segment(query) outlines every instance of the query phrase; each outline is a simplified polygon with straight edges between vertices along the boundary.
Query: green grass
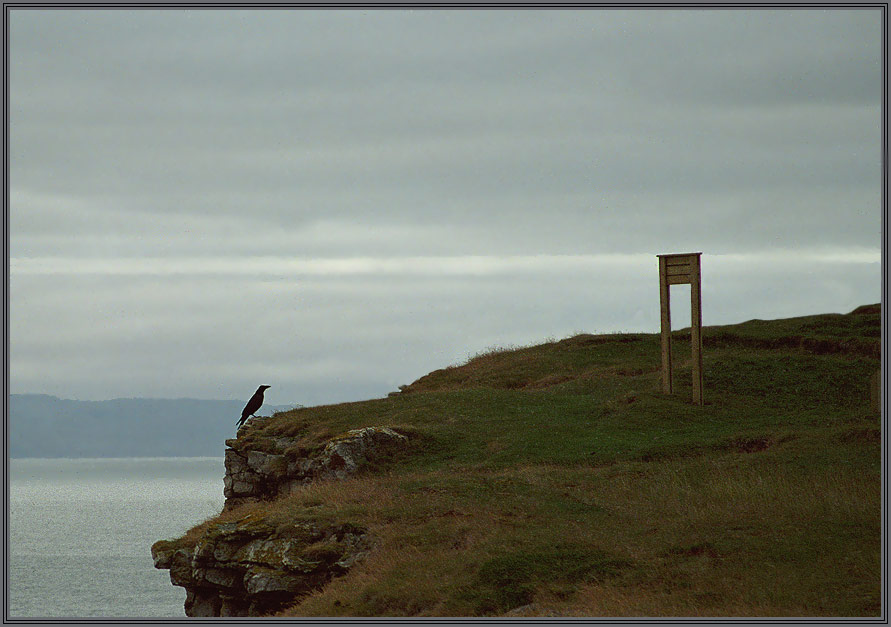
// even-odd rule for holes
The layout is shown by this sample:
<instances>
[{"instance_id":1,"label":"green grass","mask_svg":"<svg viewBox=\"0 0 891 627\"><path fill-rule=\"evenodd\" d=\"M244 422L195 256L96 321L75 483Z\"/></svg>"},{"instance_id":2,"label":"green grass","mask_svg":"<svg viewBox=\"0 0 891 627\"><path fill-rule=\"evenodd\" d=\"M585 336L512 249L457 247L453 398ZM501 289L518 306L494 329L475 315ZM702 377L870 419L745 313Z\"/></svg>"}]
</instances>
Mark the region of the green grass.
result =
<instances>
[{"instance_id":1,"label":"green grass","mask_svg":"<svg viewBox=\"0 0 891 627\"><path fill-rule=\"evenodd\" d=\"M880 611L880 418L869 409L869 376L878 368L880 316L873 310L704 328L704 407L690 404L689 330L674 333L675 395L661 395L658 334L583 335L516 349L486 351L464 364L431 372L394 397L336 405L304 408L274 416L243 436L257 446L275 435L299 435L305 451L348 429L372 425L391 425L411 436L408 450L347 481L315 484L278 501L246 507L272 524L286 527L289 521L321 519L358 524L379 538L376 550L344 576L292 605L283 615L426 616L497 615L530 603L567 616L877 616Z\"/></svg>"},{"instance_id":2,"label":"green grass","mask_svg":"<svg viewBox=\"0 0 891 627\"><path fill-rule=\"evenodd\" d=\"M547 586L553 593L567 595L575 591L580 582L597 581L613 578L632 565L629 561L615 558L605 551L593 549L583 544L564 543L553 546L547 546L516 550L500 554L484 562L478 570L471 587L467 590L463 598L473 604L475 614L501 613L533 602L538 587Z\"/></svg>"}]
</instances>

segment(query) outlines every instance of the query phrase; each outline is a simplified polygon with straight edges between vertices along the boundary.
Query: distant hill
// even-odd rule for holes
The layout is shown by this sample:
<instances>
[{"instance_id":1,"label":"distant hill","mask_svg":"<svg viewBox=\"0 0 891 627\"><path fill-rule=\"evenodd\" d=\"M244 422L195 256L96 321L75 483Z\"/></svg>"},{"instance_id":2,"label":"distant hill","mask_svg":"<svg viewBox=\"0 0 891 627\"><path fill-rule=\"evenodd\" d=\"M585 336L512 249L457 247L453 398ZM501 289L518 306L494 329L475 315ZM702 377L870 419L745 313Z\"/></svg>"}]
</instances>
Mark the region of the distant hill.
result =
<instances>
[{"instance_id":1,"label":"distant hill","mask_svg":"<svg viewBox=\"0 0 891 627\"><path fill-rule=\"evenodd\" d=\"M239 400L162 399L132 398L101 401L78 401L40 394L12 394L9 399L9 457L38 457L42 458L223 456L224 440L235 436L236 425L245 401ZM295 407L264 405L258 415L267 415Z\"/></svg>"}]
</instances>

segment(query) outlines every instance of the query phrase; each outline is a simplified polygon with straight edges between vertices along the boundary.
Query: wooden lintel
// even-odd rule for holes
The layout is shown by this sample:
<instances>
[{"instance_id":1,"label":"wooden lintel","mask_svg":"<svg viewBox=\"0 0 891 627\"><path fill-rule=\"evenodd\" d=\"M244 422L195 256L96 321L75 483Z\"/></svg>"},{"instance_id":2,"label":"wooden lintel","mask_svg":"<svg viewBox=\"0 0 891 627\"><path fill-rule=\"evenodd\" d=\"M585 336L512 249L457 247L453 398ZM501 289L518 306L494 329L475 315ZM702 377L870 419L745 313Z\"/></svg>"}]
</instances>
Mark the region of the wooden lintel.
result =
<instances>
[{"instance_id":1,"label":"wooden lintel","mask_svg":"<svg viewBox=\"0 0 891 627\"><path fill-rule=\"evenodd\" d=\"M668 285L683 284L691 284L693 279L691 275L687 274L682 275L668 275L666 278Z\"/></svg>"},{"instance_id":2,"label":"wooden lintel","mask_svg":"<svg viewBox=\"0 0 891 627\"><path fill-rule=\"evenodd\" d=\"M690 264L685 264L681 265L671 265L667 266L667 276L681 275L682 274L687 275L692 274L695 270L695 266Z\"/></svg>"},{"instance_id":3,"label":"wooden lintel","mask_svg":"<svg viewBox=\"0 0 891 627\"><path fill-rule=\"evenodd\" d=\"M656 257L663 258L679 257L688 256L701 256L703 252L692 252L688 253L676 253L660 254Z\"/></svg>"},{"instance_id":4,"label":"wooden lintel","mask_svg":"<svg viewBox=\"0 0 891 627\"><path fill-rule=\"evenodd\" d=\"M666 263L670 264L674 262L679 259L687 259L691 261L689 262L694 262L700 257L702 253L676 253L672 254L656 255L661 259L665 259Z\"/></svg>"},{"instance_id":5,"label":"wooden lintel","mask_svg":"<svg viewBox=\"0 0 891 627\"><path fill-rule=\"evenodd\" d=\"M677 257L670 259L666 260L666 265L670 271L671 267L679 266L686 266L695 265L696 261L696 258L684 257Z\"/></svg>"}]
</instances>

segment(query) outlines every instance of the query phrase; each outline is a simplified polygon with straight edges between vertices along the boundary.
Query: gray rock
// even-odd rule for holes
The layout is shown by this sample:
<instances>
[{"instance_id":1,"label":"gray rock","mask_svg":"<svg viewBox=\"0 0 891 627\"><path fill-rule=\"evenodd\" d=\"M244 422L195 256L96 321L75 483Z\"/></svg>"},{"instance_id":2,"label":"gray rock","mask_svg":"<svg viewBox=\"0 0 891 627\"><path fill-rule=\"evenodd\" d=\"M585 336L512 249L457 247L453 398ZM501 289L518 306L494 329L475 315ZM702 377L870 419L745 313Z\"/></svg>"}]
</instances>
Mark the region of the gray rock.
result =
<instances>
[{"instance_id":1,"label":"gray rock","mask_svg":"<svg viewBox=\"0 0 891 627\"><path fill-rule=\"evenodd\" d=\"M262 451L255 451L253 450L248 452L247 461L247 466L258 473L265 463L269 455Z\"/></svg>"},{"instance_id":2,"label":"gray rock","mask_svg":"<svg viewBox=\"0 0 891 627\"><path fill-rule=\"evenodd\" d=\"M364 463L374 458L376 454L407 444L408 438L386 427L368 427L349 431L343 436L330 441L325 447L318 461L317 475L325 477L331 476L342 479L356 472Z\"/></svg>"},{"instance_id":3,"label":"gray rock","mask_svg":"<svg viewBox=\"0 0 891 627\"><path fill-rule=\"evenodd\" d=\"M280 539L254 540L246 544L234 555L234 559L241 563L260 565L284 571L292 571L308 573L316 569L321 565L321 561L310 561L300 557L300 551L308 543L292 538Z\"/></svg>"},{"instance_id":4,"label":"gray rock","mask_svg":"<svg viewBox=\"0 0 891 627\"><path fill-rule=\"evenodd\" d=\"M230 561L241 546L239 542L221 540L215 543L213 550L213 559L218 562L225 562Z\"/></svg>"},{"instance_id":5,"label":"gray rock","mask_svg":"<svg viewBox=\"0 0 891 627\"><path fill-rule=\"evenodd\" d=\"M178 549L173 555L170 561L169 575L173 585L180 586L188 588L194 584L192 576L192 557L191 552L185 549Z\"/></svg>"},{"instance_id":6,"label":"gray rock","mask_svg":"<svg viewBox=\"0 0 891 627\"><path fill-rule=\"evenodd\" d=\"M158 569L169 569L172 557L176 550L176 546L173 542L164 540L154 543L151 548L151 551L154 567Z\"/></svg>"},{"instance_id":7,"label":"gray rock","mask_svg":"<svg viewBox=\"0 0 891 627\"><path fill-rule=\"evenodd\" d=\"M240 480L236 480L231 483L230 491L232 496L247 496L259 493L260 491L258 483Z\"/></svg>"},{"instance_id":8,"label":"gray rock","mask_svg":"<svg viewBox=\"0 0 891 627\"><path fill-rule=\"evenodd\" d=\"M249 468L259 475L264 475L268 477L280 476L286 474L288 465L288 458L284 455L276 454L272 454L256 451L250 451L248 455L247 464Z\"/></svg>"},{"instance_id":9,"label":"gray rock","mask_svg":"<svg viewBox=\"0 0 891 627\"><path fill-rule=\"evenodd\" d=\"M290 493L317 478L331 478L342 479L357 472L361 467L381 454L407 444L408 438L387 427L367 427L353 430L328 442L322 451L309 458L294 458L283 453L297 442L299 438L282 436L271 438L275 452L256 450L244 451L228 448L225 453L224 495L227 499L225 509L231 509L236 505L229 500L251 497L270 499ZM236 446L239 440L229 440L230 446Z\"/></svg>"},{"instance_id":10,"label":"gray rock","mask_svg":"<svg viewBox=\"0 0 891 627\"><path fill-rule=\"evenodd\" d=\"M224 458L224 463L228 473L233 474L244 472L247 468L247 459L231 448L225 449Z\"/></svg>"},{"instance_id":11,"label":"gray rock","mask_svg":"<svg viewBox=\"0 0 891 627\"><path fill-rule=\"evenodd\" d=\"M244 577L244 586L247 593L251 595L274 593L290 593L295 594L308 588L305 577L258 566L253 566L248 568Z\"/></svg>"},{"instance_id":12,"label":"gray rock","mask_svg":"<svg viewBox=\"0 0 891 627\"><path fill-rule=\"evenodd\" d=\"M215 548L214 539L204 536L196 543L192 551L192 565L194 566L212 559Z\"/></svg>"},{"instance_id":13,"label":"gray rock","mask_svg":"<svg viewBox=\"0 0 891 627\"><path fill-rule=\"evenodd\" d=\"M235 588L240 584L242 579L241 574L238 570L233 569L209 568L204 571L203 578L208 583L225 588Z\"/></svg>"}]
</instances>

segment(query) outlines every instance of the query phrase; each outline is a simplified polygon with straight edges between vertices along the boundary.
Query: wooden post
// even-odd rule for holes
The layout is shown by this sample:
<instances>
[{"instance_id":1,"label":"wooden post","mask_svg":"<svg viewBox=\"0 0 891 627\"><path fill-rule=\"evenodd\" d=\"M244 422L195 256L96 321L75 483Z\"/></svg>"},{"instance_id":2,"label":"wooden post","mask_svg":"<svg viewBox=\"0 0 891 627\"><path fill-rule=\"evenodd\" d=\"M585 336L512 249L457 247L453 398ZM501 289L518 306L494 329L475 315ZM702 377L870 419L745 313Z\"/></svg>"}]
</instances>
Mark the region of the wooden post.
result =
<instances>
[{"instance_id":1,"label":"wooden post","mask_svg":"<svg viewBox=\"0 0 891 627\"><path fill-rule=\"evenodd\" d=\"M701 283L699 257L697 255L696 264L692 266L691 279L691 339L692 361L692 402L703 406L702 373L702 348L701 327L702 323L701 312Z\"/></svg>"},{"instance_id":2,"label":"wooden post","mask_svg":"<svg viewBox=\"0 0 891 627\"><path fill-rule=\"evenodd\" d=\"M692 389L692 401L698 405L703 405L702 348L701 328L702 324L701 307L701 253L676 254L658 255L659 262L662 358L662 389L665 394L672 394L672 388L670 301L670 286L674 284L691 284L691 339L693 384Z\"/></svg>"},{"instance_id":3,"label":"wooden post","mask_svg":"<svg viewBox=\"0 0 891 627\"><path fill-rule=\"evenodd\" d=\"M670 292L667 280L666 258L659 256L660 272L660 300L661 322L661 346L662 368L662 390L664 394L672 394L671 348Z\"/></svg>"}]
</instances>

